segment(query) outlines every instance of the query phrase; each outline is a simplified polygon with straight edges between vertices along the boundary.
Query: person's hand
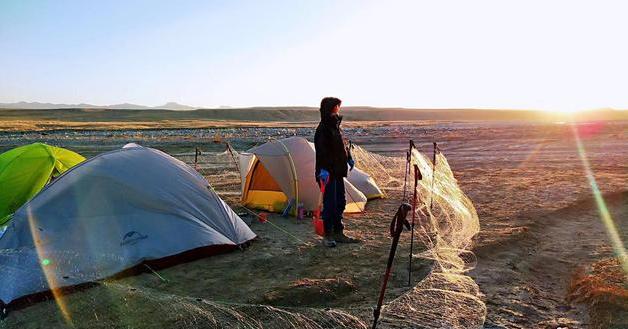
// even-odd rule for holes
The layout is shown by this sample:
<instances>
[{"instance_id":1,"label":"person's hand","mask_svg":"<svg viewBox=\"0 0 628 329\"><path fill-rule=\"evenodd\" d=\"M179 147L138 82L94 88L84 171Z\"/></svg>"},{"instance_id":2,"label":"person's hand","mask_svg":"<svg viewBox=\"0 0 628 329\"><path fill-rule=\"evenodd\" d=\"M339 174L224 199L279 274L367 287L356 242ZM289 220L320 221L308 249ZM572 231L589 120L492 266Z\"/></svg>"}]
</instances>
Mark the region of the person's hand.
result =
<instances>
[{"instance_id":1,"label":"person's hand","mask_svg":"<svg viewBox=\"0 0 628 329\"><path fill-rule=\"evenodd\" d=\"M326 185L329 182L330 174L326 169L321 169L319 175L319 180L320 180L322 185Z\"/></svg>"},{"instance_id":2,"label":"person's hand","mask_svg":"<svg viewBox=\"0 0 628 329\"><path fill-rule=\"evenodd\" d=\"M347 162L350 168L350 171L353 170L354 166L355 166L355 162L353 158L350 158Z\"/></svg>"}]
</instances>

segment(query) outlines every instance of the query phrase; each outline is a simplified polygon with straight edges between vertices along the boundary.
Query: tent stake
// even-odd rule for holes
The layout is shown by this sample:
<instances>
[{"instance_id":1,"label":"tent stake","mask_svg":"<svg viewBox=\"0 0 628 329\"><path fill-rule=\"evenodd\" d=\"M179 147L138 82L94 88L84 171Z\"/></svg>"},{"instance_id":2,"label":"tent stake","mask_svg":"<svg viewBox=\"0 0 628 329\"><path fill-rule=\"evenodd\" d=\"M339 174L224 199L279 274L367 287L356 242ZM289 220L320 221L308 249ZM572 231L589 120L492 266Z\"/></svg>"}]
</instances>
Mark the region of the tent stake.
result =
<instances>
[{"instance_id":1,"label":"tent stake","mask_svg":"<svg viewBox=\"0 0 628 329\"><path fill-rule=\"evenodd\" d=\"M0 321L4 320L8 315L8 307L4 302L0 301Z\"/></svg>"},{"instance_id":2,"label":"tent stake","mask_svg":"<svg viewBox=\"0 0 628 329\"><path fill-rule=\"evenodd\" d=\"M387 285L391 271L399 239L405 225L406 229L410 229L410 225L407 220L407 213L413 208L407 203L402 203L399 207L390 224L390 233L393 238L386 269L383 279L382 285L377 305L373 312L374 319L372 328L375 329L379 318Z\"/></svg>"}]
</instances>

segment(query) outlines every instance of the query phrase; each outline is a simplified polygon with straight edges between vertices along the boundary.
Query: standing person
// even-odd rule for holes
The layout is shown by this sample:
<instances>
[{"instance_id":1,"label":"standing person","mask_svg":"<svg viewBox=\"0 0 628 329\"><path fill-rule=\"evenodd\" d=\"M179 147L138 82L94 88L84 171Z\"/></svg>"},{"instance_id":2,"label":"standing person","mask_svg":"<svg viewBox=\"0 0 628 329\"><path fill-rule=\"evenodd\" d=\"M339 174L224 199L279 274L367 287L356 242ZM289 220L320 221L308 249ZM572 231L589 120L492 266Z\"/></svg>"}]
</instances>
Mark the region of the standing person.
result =
<instances>
[{"instance_id":1,"label":"standing person","mask_svg":"<svg viewBox=\"0 0 628 329\"><path fill-rule=\"evenodd\" d=\"M349 166L352 170L355 163L347 146L340 126L343 118L339 114L341 103L340 99L333 97L322 98L320 109L321 120L316 130L314 138L316 153L316 169L315 176L319 186L324 183L323 207L322 215L325 233L323 240L323 244L328 247L335 247L337 243L356 243L361 241L344 235L343 214L346 205L344 179L347 175Z\"/></svg>"}]
</instances>

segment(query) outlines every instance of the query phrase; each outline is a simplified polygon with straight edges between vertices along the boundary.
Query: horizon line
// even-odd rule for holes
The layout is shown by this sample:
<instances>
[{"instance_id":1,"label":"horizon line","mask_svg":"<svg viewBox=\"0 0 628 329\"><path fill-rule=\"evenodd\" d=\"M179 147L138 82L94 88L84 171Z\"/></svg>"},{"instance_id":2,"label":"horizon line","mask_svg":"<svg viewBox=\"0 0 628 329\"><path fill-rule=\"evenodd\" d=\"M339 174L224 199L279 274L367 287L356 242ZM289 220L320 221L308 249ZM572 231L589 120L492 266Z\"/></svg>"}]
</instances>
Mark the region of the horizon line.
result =
<instances>
[{"instance_id":1,"label":"horizon line","mask_svg":"<svg viewBox=\"0 0 628 329\"><path fill-rule=\"evenodd\" d=\"M133 110L141 110L143 109L125 108L112 109L111 107L115 107L123 105L142 107L146 110L190 111L199 110L217 110L240 109L271 108L309 108L314 109L318 108L317 106L305 105L264 105L242 106L223 105L215 106L194 106L172 101L168 101L162 105L152 106L127 102L117 103L106 105L100 105L82 102L77 104L57 103L34 101L18 101L16 102L0 103L0 109L33 110L78 109L92 109ZM490 111L518 111L541 112L563 112L558 110L531 108L517 108L513 107L509 108L485 107L417 107L395 106L349 105L348 105L342 107L348 109L362 108L383 109L416 110L432 110L436 111L447 110L467 110ZM626 111L627 109L615 108L606 106L602 107L579 109L574 112L583 112L607 110L608 111ZM23 104L34 104L49 105L49 108L10 108L11 105ZM190 109L173 109L164 107L169 104L176 105Z\"/></svg>"}]
</instances>

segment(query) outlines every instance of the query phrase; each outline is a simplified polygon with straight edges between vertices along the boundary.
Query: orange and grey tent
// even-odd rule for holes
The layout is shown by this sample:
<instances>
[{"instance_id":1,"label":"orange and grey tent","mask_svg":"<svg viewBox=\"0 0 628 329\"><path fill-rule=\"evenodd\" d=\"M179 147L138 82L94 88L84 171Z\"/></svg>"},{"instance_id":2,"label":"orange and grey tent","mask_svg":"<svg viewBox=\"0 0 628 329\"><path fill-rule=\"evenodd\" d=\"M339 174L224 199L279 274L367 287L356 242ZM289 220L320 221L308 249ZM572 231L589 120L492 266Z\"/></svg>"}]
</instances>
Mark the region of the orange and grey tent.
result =
<instances>
[{"instance_id":1,"label":"orange and grey tent","mask_svg":"<svg viewBox=\"0 0 628 329\"><path fill-rule=\"evenodd\" d=\"M318 209L322 199L321 193L314 176L315 170L315 150L313 144L301 137L291 137L284 139L271 141L239 154L239 161L242 180L242 204L246 207L274 212L281 212L290 204L302 204L305 210L309 211ZM345 192L347 203L345 213L363 212L368 198L345 178Z\"/></svg>"}]
</instances>

